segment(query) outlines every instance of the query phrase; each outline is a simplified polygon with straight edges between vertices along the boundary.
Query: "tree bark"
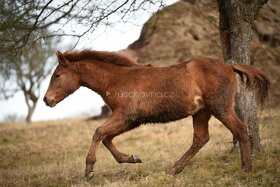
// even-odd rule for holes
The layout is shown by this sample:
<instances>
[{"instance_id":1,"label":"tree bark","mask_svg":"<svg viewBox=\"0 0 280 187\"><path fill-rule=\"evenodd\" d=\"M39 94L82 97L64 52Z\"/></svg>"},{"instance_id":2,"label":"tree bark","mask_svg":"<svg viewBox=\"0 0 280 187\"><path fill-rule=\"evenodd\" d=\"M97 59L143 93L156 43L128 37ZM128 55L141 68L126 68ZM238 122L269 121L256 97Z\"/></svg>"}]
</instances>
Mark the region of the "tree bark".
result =
<instances>
[{"instance_id":1,"label":"tree bark","mask_svg":"<svg viewBox=\"0 0 280 187\"><path fill-rule=\"evenodd\" d=\"M251 64L250 56L251 56L250 46L252 35L252 22L254 21L259 9L267 1L237 0L218 0L220 20L219 26L221 43L224 58L226 63L238 63ZM238 116L245 124L247 126L251 145L252 151L259 151L261 146L260 143L259 130L257 112L257 107L254 94L253 92L246 91L240 82L238 77L238 92L235 99L236 101L236 105L235 109ZM234 140L233 142L238 142Z\"/></svg>"}]
</instances>

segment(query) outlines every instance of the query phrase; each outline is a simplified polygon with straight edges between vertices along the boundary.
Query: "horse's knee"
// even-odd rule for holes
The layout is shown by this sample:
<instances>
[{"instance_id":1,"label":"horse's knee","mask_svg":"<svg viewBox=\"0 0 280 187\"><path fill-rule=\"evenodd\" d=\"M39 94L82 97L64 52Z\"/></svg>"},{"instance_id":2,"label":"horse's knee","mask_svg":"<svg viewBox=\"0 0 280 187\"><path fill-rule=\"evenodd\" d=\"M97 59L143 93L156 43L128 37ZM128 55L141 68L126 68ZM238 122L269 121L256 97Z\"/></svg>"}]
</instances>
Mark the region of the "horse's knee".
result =
<instances>
[{"instance_id":1,"label":"horse's knee","mask_svg":"<svg viewBox=\"0 0 280 187\"><path fill-rule=\"evenodd\" d=\"M98 127L95 131L94 136L93 134L93 139L102 140L104 135L104 133L102 131L102 127Z\"/></svg>"}]
</instances>

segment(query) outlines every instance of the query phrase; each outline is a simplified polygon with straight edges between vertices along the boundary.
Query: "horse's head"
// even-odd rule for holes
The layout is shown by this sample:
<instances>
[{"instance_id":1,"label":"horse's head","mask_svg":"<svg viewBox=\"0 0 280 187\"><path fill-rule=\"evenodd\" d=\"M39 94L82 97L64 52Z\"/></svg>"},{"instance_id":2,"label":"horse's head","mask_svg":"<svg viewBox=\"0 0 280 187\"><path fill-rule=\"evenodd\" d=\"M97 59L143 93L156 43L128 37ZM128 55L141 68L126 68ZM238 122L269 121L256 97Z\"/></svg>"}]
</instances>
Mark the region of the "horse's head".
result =
<instances>
[{"instance_id":1,"label":"horse's head","mask_svg":"<svg viewBox=\"0 0 280 187\"><path fill-rule=\"evenodd\" d=\"M44 98L44 102L45 102L47 106L53 107L58 103L78 89L80 86L80 81L78 76L73 70L71 62L68 61L61 52L58 51L56 54L58 59L58 63L59 63L56 68L52 75L50 83Z\"/></svg>"}]
</instances>

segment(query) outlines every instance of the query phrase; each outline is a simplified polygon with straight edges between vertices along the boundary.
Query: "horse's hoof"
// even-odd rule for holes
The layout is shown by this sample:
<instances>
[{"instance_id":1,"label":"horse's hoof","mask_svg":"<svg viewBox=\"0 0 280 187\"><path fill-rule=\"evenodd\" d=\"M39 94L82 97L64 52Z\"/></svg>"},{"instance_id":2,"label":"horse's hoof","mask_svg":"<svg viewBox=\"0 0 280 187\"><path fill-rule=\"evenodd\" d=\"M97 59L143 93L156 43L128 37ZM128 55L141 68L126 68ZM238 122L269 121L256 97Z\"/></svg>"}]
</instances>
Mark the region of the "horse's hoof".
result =
<instances>
[{"instance_id":1,"label":"horse's hoof","mask_svg":"<svg viewBox=\"0 0 280 187\"><path fill-rule=\"evenodd\" d=\"M93 171L90 172L85 174L85 180L88 181L93 177L94 173Z\"/></svg>"},{"instance_id":2,"label":"horse's hoof","mask_svg":"<svg viewBox=\"0 0 280 187\"><path fill-rule=\"evenodd\" d=\"M176 173L176 172L175 168L173 168L169 169L166 173L169 175L171 175L175 177Z\"/></svg>"},{"instance_id":3,"label":"horse's hoof","mask_svg":"<svg viewBox=\"0 0 280 187\"><path fill-rule=\"evenodd\" d=\"M141 159L137 156L136 155L132 155L134 160L134 163L142 163Z\"/></svg>"}]
</instances>

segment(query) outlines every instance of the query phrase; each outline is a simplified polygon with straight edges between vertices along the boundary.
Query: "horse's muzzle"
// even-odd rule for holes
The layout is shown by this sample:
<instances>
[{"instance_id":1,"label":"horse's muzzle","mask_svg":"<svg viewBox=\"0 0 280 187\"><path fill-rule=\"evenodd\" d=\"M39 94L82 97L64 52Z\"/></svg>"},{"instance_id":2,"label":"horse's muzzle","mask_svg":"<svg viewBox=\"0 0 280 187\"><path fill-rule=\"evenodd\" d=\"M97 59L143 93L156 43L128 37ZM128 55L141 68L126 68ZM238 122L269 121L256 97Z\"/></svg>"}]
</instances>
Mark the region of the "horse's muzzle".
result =
<instances>
[{"instance_id":1,"label":"horse's muzzle","mask_svg":"<svg viewBox=\"0 0 280 187\"><path fill-rule=\"evenodd\" d=\"M52 107L54 107L56 105L54 101L55 100L51 100L49 99L45 96L43 99L43 100L47 106Z\"/></svg>"}]
</instances>

